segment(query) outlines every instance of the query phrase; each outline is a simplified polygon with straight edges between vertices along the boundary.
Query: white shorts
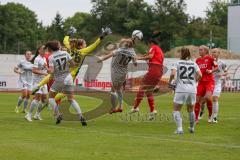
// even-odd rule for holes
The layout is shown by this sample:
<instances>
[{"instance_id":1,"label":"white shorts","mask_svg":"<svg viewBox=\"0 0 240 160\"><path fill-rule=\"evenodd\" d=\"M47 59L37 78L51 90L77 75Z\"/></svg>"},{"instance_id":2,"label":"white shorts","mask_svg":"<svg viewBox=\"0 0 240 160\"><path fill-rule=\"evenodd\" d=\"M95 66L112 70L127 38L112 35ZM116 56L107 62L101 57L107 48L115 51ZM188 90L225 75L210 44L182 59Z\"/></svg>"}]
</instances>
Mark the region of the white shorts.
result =
<instances>
[{"instance_id":1,"label":"white shorts","mask_svg":"<svg viewBox=\"0 0 240 160\"><path fill-rule=\"evenodd\" d=\"M59 81L55 80L50 89L50 91L58 93L65 93L72 92L74 90L74 86L73 79L70 73L64 80L65 81Z\"/></svg>"},{"instance_id":2,"label":"white shorts","mask_svg":"<svg viewBox=\"0 0 240 160\"><path fill-rule=\"evenodd\" d=\"M32 84L27 83L20 81L19 82L19 86L21 90L25 90L32 91Z\"/></svg>"},{"instance_id":3,"label":"white shorts","mask_svg":"<svg viewBox=\"0 0 240 160\"><path fill-rule=\"evenodd\" d=\"M196 94L192 93L175 93L174 99L174 103L181 104L181 105L184 104L191 105L195 105L196 101Z\"/></svg>"},{"instance_id":4,"label":"white shorts","mask_svg":"<svg viewBox=\"0 0 240 160\"><path fill-rule=\"evenodd\" d=\"M123 84L126 80L126 74L124 74L112 73L111 75L112 85L115 86L122 86Z\"/></svg>"},{"instance_id":5,"label":"white shorts","mask_svg":"<svg viewBox=\"0 0 240 160\"><path fill-rule=\"evenodd\" d=\"M37 94L44 94L44 95L48 94L48 91L47 84L46 84L41 87L40 88L36 93ZM33 87L34 85L34 88L37 88L38 84L39 83L34 83Z\"/></svg>"},{"instance_id":6,"label":"white shorts","mask_svg":"<svg viewBox=\"0 0 240 160\"><path fill-rule=\"evenodd\" d=\"M213 96L220 97L221 91L222 91L222 87L221 83L216 83L214 88L213 95Z\"/></svg>"}]
</instances>

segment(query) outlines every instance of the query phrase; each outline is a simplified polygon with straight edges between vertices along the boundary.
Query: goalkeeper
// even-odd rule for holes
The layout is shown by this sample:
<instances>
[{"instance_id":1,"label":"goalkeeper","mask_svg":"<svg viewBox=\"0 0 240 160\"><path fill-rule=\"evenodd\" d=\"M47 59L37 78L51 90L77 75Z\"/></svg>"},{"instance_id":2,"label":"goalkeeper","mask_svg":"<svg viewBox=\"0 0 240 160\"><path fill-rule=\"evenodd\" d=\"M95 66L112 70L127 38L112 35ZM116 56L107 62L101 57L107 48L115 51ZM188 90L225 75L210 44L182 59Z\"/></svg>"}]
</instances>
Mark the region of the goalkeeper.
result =
<instances>
[{"instance_id":1,"label":"goalkeeper","mask_svg":"<svg viewBox=\"0 0 240 160\"><path fill-rule=\"evenodd\" d=\"M107 28L102 29L102 32L98 39L92 44L87 47L84 39L73 39L75 40L70 39L70 36L65 36L63 42L64 45L68 51L75 62L76 63L76 67L70 68L71 74L74 81L77 76L86 56L97 48L97 47L101 42L104 37L112 33L110 28L106 27ZM38 84L37 88L34 88L32 92L32 94L35 94L39 89L39 88L45 84L46 84L52 79L52 75L50 74L49 74ZM58 93L55 97L56 102L57 101L65 97L66 96L62 93ZM75 33L76 33L76 29L74 27L70 27L69 34L72 35Z\"/></svg>"}]
</instances>

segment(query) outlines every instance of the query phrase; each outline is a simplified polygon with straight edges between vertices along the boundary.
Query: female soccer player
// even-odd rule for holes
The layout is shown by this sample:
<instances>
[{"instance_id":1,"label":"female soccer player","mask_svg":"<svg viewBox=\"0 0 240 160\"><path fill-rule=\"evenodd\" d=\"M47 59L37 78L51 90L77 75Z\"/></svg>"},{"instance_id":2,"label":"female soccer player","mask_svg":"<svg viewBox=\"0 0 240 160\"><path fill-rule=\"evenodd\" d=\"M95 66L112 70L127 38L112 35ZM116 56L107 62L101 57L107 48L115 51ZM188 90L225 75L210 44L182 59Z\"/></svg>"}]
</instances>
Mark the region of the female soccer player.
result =
<instances>
[{"instance_id":1,"label":"female soccer player","mask_svg":"<svg viewBox=\"0 0 240 160\"><path fill-rule=\"evenodd\" d=\"M212 121L213 123L217 123L217 117L219 109L219 105L218 100L220 96L222 88L222 84L221 79L222 77L227 76L228 72L227 71L227 67L225 63L221 60L219 58L220 54L220 50L216 48L211 51L212 55L215 59L217 63L218 67L218 70L215 72L214 73L215 85L213 93L213 108Z\"/></svg>"},{"instance_id":2,"label":"female soccer player","mask_svg":"<svg viewBox=\"0 0 240 160\"><path fill-rule=\"evenodd\" d=\"M194 106L196 101L197 83L200 79L202 75L200 70L198 66L195 62L191 60L191 55L189 49L185 48L181 48L181 56L180 60L176 63L172 69L170 78L169 82L170 86L175 77L176 77L175 83L176 83L175 93L174 100L174 106L173 117L175 122L177 126L176 134L183 134L182 121L181 115L180 113L182 106L185 102L187 106L187 110L189 114L190 125L189 129L190 133L194 133L194 125L195 121Z\"/></svg>"},{"instance_id":3,"label":"female soccer player","mask_svg":"<svg viewBox=\"0 0 240 160\"><path fill-rule=\"evenodd\" d=\"M44 47L46 46L40 46L37 50L35 55L32 60L33 65L34 63L33 70L33 86L35 86L48 74L47 71L48 70L46 58L43 56L45 56L45 52ZM37 91L33 100L31 103L28 114L25 116L26 120L31 121L32 121L32 113L35 107L36 109L37 107L37 111L33 118L36 120L42 120L40 113L43 107L47 105L47 96L48 92L47 85L45 84Z\"/></svg>"},{"instance_id":4,"label":"female soccer player","mask_svg":"<svg viewBox=\"0 0 240 160\"><path fill-rule=\"evenodd\" d=\"M126 76L128 72L128 65L131 60L133 61L134 65L136 65L135 57L136 55L133 47L134 43L132 39L124 39L120 42L123 46L117 49L105 56L101 57L99 57L100 61L98 62L101 62L108 59L108 58L113 57L111 65L111 77L112 83L111 94L111 98L112 108L109 113L112 114L112 113L121 112L123 111L123 87L124 83L126 80ZM119 106L117 109L116 106L117 97L118 97L119 102Z\"/></svg>"},{"instance_id":5,"label":"female soccer player","mask_svg":"<svg viewBox=\"0 0 240 160\"><path fill-rule=\"evenodd\" d=\"M208 122L212 122L211 118L212 114L212 96L214 88L215 83L214 80L213 72L217 69L217 64L213 57L210 55L209 54L209 48L206 46L202 45L201 47L200 45L199 52L200 56L196 61L202 73L202 77L200 81L199 82L197 90L197 98L195 106L195 111L196 123L198 123L198 119L200 110L200 106L202 105L204 101L207 103L207 107L209 112L209 115Z\"/></svg>"},{"instance_id":6,"label":"female soccer player","mask_svg":"<svg viewBox=\"0 0 240 160\"><path fill-rule=\"evenodd\" d=\"M148 65L149 65L148 71L142 80L140 87L135 99L134 106L131 110L130 113L140 112L139 111L139 106L144 96L144 92L146 94L148 101L148 102L150 109L150 115L149 120L153 120L154 116L157 112L154 108L154 100L153 91L155 87L159 82L161 78L163 71L163 67L164 55L162 49L158 46L158 42L156 38L155 39L153 35L153 38L150 38L149 42L150 42L151 47L148 53L145 55L141 57L137 57L137 60L144 60L148 61Z\"/></svg>"},{"instance_id":7,"label":"female soccer player","mask_svg":"<svg viewBox=\"0 0 240 160\"><path fill-rule=\"evenodd\" d=\"M96 49L96 48L101 42L104 37L112 33L110 28L105 28L100 36L94 43L87 47L85 40L82 39L76 40L75 41L76 44L74 45L70 43L70 38L69 36L65 36L64 41L64 43L65 47L72 53L70 53L76 65L75 66L70 68L70 71L73 78L74 79L76 78L83 63L86 56L94 50ZM38 85L39 86L35 88L33 92L35 92L43 85L47 83L48 83L51 78L51 76L50 74L44 78ZM65 95L61 93L57 95L56 98L57 101L61 99L66 96ZM70 48L74 46L75 48Z\"/></svg>"},{"instance_id":8,"label":"female soccer player","mask_svg":"<svg viewBox=\"0 0 240 160\"><path fill-rule=\"evenodd\" d=\"M19 97L17 105L14 112L19 113L19 107L20 107L22 102L24 101L24 105L23 112L24 114L26 111L26 109L28 105L28 103L30 96L32 88L32 71L33 65L31 62L32 55L31 51L26 51L25 54L25 59L20 61L20 63L15 67L14 68L14 72L19 74L19 85L21 89L22 95L20 96Z\"/></svg>"},{"instance_id":9,"label":"female soccer player","mask_svg":"<svg viewBox=\"0 0 240 160\"><path fill-rule=\"evenodd\" d=\"M61 46L59 41L49 41L45 46L45 48L52 54L49 58L49 73L53 74L54 82L50 89L49 96L49 102L50 104L54 109L57 118L56 124L60 123L62 119L62 115L59 112L58 107L55 101L55 97L57 93L62 93L66 94L69 102L76 112L83 126L86 126L87 124L84 119L80 108L78 104L75 100L73 96L73 87L74 85L72 76L69 68L75 66L74 60L72 58L66 51L60 51Z\"/></svg>"}]
</instances>

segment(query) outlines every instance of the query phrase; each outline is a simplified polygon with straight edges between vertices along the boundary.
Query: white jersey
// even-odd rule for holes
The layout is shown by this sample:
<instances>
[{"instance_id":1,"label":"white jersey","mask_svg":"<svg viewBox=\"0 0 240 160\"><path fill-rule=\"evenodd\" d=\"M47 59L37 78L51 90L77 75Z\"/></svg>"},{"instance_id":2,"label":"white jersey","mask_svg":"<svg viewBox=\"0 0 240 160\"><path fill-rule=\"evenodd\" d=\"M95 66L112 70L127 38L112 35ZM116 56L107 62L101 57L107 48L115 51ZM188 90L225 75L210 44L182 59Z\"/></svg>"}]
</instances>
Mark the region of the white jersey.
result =
<instances>
[{"instance_id":1,"label":"white jersey","mask_svg":"<svg viewBox=\"0 0 240 160\"><path fill-rule=\"evenodd\" d=\"M39 69L42 73L47 73L47 63L46 58L39 55L35 58L34 63L34 67ZM33 75L33 79L34 83L38 83L45 77L44 75L34 74Z\"/></svg>"},{"instance_id":2,"label":"white jersey","mask_svg":"<svg viewBox=\"0 0 240 160\"><path fill-rule=\"evenodd\" d=\"M128 65L131 60L133 60L134 56L136 55L134 49L132 48L118 48L120 49L116 49L113 53L113 57L111 66L112 68L112 72L119 74L127 74L128 70Z\"/></svg>"},{"instance_id":3,"label":"white jersey","mask_svg":"<svg viewBox=\"0 0 240 160\"><path fill-rule=\"evenodd\" d=\"M32 76L32 72L33 64L25 59L23 60L21 60L19 64L16 66L19 68L24 72L20 74L19 81L25 84L32 85L32 80L33 80Z\"/></svg>"},{"instance_id":4,"label":"white jersey","mask_svg":"<svg viewBox=\"0 0 240 160\"><path fill-rule=\"evenodd\" d=\"M173 67L172 69L175 69L177 72L176 83L176 87L175 92L178 93L196 93L197 91L197 84L198 84L196 80L196 73L201 70L200 69L196 63L194 61L190 60L186 61L187 60L179 60Z\"/></svg>"},{"instance_id":5,"label":"white jersey","mask_svg":"<svg viewBox=\"0 0 240 160\"><path fill-rule=\"evenodd\" d=\"M218 60L217 62L218 66L218 70L215 72L214 73L215 84L221 84L221 77L217 76L220 74L223 74L227 69L227 67L225 63L221 60Z\"/></svg>"},{"instance_id":6,"label":"white jersey","mask_svg":"<svg viewBox=\"0 0 240 160\"><path fill-rule=\"evenodd\" d=\"M54 68L54 74L53 72L54 80L57 82L63 82L68 75L70 74L69 67L69 63L68 63L72 58L69 54L68 52L64 51L55 51L57 52L53 52L53 54L49 56L49 66L55 67Z\"/></svg>"}]
</instances>

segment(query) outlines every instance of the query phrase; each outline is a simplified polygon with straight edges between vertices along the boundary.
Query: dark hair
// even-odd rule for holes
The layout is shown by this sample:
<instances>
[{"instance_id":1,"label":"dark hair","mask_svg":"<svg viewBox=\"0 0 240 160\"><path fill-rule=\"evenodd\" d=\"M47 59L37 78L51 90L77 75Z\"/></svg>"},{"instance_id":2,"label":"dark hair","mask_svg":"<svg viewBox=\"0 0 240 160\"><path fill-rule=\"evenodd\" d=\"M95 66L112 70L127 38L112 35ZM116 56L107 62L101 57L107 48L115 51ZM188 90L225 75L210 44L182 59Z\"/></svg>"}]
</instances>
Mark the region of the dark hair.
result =
<instances>
[{"instance_id":1,"label":"dark hair","mask_svg":"<svg viewBox=\"0 0 240 160\"><path fill-rule=\"evenodd\" d=\"M31 60L32 65L34 62L34 61L39 54L39 51L41 47L44 47L44 45L42 45L38 47L35 53L33 58Z\"/></svg>"},{"instance_id":2,"label":"dark hair","mask_svg":"<svg viewBox=\"0 0 240 160\"><path fill-rule=\"evenodd\" d=\"M148 41L150 42L148 43L152 43L158 45L158 44L160 41L161 32L157 31L154 31L151 36L151 39L150 37Z\"/></svg>"},{"instance_id":3,"label":"dark hair","mask_svg":"<svg viewBox=\"0 0 240 160\"><path fill-rule=\"evenodd\" d=\"M187 60L191 58L191 54L188 48L183 47L182 49L181 47L181 55L180 59L185 60Z\"/></svg>"},{"instance_id":4,"label":"dark hair","mask_svg":"<svg viewBox=\"0 0 240 160\"><path fill-rule=\"evenodd\" d=\"M77 39L76 42L76 48L81 49L79 47L83 45L83 44L87 42L83 39Z\"/></svg>"},{"instance_id":5,"label":"dark hair","mask_svg":"<svg viewBox=\"0 0 240 160\"><path fill-rule=\"evenodd\" d=\"M43 49L47 49L51 51L56 51L60 50L61 46L59 41L55 40L51 41L50 41L45 44L45 48Z\"/></svg>"}]
</instances>

